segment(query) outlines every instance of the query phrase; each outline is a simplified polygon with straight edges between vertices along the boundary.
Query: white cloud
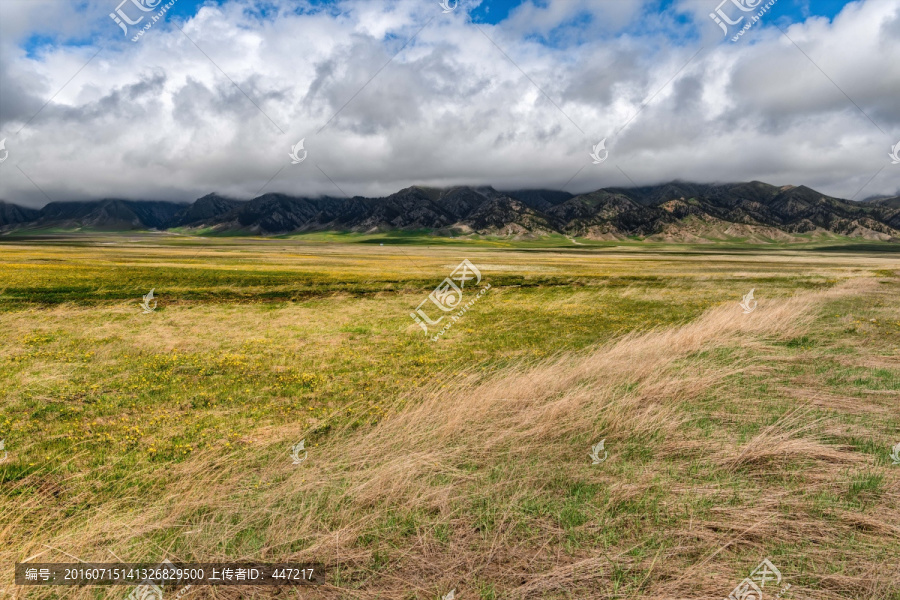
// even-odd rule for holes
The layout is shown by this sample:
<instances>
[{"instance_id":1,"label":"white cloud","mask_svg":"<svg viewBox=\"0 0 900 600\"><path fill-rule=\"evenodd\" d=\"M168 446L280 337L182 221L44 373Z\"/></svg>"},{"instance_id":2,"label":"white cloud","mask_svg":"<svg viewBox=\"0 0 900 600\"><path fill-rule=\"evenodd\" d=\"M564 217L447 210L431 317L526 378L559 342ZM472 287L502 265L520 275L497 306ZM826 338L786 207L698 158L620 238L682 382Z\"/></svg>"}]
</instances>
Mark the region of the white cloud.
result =
<instances>
[{"instance_id":1,"label":"white cloud","mask_svg":"<svg viewBox=\"0 0 900 600\"><path fill-rule=\"evenodd\" d=\"M874 0L850 5L832 22L815 17L786 30L808 58L763 17L737 44L721 40L721 31L707 16L716 3L691 0L658 17L641 4L575 0L523 5L499 25L471 24L460 9L444 16L436 2L343 2L335 8L296 10L293 2L261 18L249 0L205 7L181 26L202 51L170 23L159 23L132 44L107 16L111 6L91 0L84 12L68 14L69 24L52 26L40 19L41 3L29 13L18 3L0 4L2 30L0 138L7 137L8 160L0 166L0 199L40 206L47 201L20 169L54 200L106 197L189 200L213 191L251 198L277 172L265 189L298 195L341 194L319 168L350 195L381 195L409 185L492 184L499 187L559 187L579 172L566 189L577 192L612 185L647 184L677 178L700 181L764 180L774 184L804 184L834 195L850 197L884 166L860 196L900 190L900 171L886 156L900 137L900 46L900 0ZM20 45L33 33L69 35L76 24L95 33L92 45L52 45L26 55ZM587 152L601 138L608 137L609 161L593 166ZM99 48L101 52L17 135L17 131ZM592 38L586 29L566 37L585 14L604 23ZM291 165L287 153L303 137L310 157L300 165ZM694 19L693 24L673 20L678 11ZM836 85L885 131L880 131ZM392 57L427 22L413 42Z\"/></svg>"}]
</instances>

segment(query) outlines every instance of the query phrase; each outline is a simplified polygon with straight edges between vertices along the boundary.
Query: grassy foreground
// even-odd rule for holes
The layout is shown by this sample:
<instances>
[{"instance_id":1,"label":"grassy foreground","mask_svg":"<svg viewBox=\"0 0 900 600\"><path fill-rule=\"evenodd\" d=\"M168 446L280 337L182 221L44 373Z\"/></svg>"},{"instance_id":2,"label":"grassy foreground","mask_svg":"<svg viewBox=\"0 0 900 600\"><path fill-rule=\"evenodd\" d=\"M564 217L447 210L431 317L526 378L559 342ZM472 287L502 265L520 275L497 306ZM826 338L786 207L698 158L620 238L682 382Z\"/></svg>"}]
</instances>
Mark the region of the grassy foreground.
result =
<instances>
[{"instance_id":1,"label":"grassy foreground","mask_svg":"<svg viewBox=\"0 0 900 600\"><path fill-rule=\"evenodd\" d=\"M867 247L777 250L625 245L496 248L489 245L354 244L315 239L199 239L160 234L56 237L0 243L0 436L9 455L0 465L0 593L15 598L125 598L129 588L18 588L11 583L14 561L127 562L250 560L324 562L330 582L315 589L194 587L188 598L439 598L456 588L456 598L723 598L767 556L791 586L782 598L900 599L900 466L891 465L890 447L900 442L900 254ZM477 266L491 289L436 343L408 315L465 257ZM295 466L288 450L305 438L309 459ZM602 439L609 459L592 466L588 451ZM737 303L753 287L759 305L744 315ZM152 287L160 303L146 315L138 304Z\"/></svg>"}]
</instances>

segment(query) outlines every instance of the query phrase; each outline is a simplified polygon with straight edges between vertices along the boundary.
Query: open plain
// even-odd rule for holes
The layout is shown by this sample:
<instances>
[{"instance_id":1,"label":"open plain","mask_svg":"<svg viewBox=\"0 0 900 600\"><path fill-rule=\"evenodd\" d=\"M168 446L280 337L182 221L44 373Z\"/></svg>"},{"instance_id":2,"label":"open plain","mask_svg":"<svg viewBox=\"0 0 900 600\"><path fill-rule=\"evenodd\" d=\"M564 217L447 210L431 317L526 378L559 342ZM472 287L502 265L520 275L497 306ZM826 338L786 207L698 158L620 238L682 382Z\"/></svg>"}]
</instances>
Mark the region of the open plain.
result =
<instances>
[{"instance_id":1,"label":"open plain","mask_svg":"<svg viewBox=\"0 0 900 600\"><path fill-rule=\"evenodd\" d=\"M0 595L35 598L125 598L123 587L18 587L11 584L14 562L317 561L326 565L326 584L313 588L195 587L188 598L377 598L438 599L455 590L455 598L724 598L766 557L779 568L783 598L900 600L900 468L889 455L900 439L900 256L890 244L821 243L774 245L604 243L553 237L536 242L395 236L313 235L276 238L203 238L167 233L7 236L0 244L0 434L7 455L0 468ZM466 258L491 288L435 342L409 315ZM290 449L303 439L307 455L298 464ZM589 455L600 440L605 441L598 465ZM739 305L753 288L752 311ZM154 289L150 311L140 303Z\"/></svg>"}]
</instances>

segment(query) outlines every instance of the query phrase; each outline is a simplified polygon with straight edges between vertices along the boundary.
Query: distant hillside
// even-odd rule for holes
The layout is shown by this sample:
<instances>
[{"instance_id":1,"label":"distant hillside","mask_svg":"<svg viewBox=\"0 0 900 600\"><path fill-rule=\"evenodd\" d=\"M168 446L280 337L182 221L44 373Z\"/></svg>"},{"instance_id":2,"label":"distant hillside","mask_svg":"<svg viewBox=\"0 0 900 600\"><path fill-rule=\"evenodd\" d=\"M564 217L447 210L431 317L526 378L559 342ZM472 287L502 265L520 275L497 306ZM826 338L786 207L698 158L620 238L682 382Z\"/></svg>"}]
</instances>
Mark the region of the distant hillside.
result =
<instances>
[{"instance_id":1,"label":"distant hillside","mask_svg":"<svg viewBox=\"0 0 900 600\"><path fill-rule=\"evenodd\" d=\"M176 227L251 234L272 234L327 230L365 232L423 229L441 233L507 235L531 237L554 233L598 239L644 238L677 241L701 241L707 239L745 238L760 241L790 239L799 234L839 235L881 240L900 240L900 198L880 198L865 202L855 202L827 196L804 186L774 186L760 182L717 184L701 184L676 181L660 185L631 188L606 188L579 195L550 190L521 190L502 192L489 187L460 186L442 189L414 186L380 198L299 197L272 193L245 202L210 194L190 204L112 199L80 202L53 202L38 211L0 202L0 228L5 231L19 228L166 229Z\"/></svg>"},{"instance_id":2,"label":"distant hillside","mask_svg":"<svg viewBox=\"0 0 900 600\"><path fill-rule=\"evenodd\" d=\"M39 217L40 212L36 210L18 206L0 201L0 228L16 225L33 221Z\"/></svg>"},{"instance_id":3,"label":"distant hillside","mask_svg":"<svg viewBox=\"0 0 900 600\"><path fill-rule=\"evenodd\" d=\"M163 229L172 225L177 214L191 205L159 201L139 201L112 199L105 199L97 201L65 202L51 202L41 209L35 219L19 222L19 225L27 225L40 227L83 228L120 230L125 229Z\"/></svg>"},{"instance_id":4,"label":"distant hillside","mask_svg":"<svg viewBox=\"0 0 900 600\"><path fill-rule=\"evenodd\" d=\"M881 197L874 199L870 200L869 203L874 205L891 208L900 208L900 196L894 196L892 197Z\"/></svg>"}]
</instances>

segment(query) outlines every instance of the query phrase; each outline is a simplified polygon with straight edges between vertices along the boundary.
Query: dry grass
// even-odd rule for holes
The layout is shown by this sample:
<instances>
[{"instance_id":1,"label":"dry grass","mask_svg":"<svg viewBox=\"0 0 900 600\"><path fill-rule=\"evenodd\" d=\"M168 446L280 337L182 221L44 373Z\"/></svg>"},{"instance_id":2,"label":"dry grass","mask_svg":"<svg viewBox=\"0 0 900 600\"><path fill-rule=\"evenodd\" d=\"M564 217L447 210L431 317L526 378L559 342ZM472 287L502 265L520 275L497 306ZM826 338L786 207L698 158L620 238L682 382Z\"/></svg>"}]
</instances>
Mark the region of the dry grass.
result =
<instances>
[{"instance_id":1,"label":"dry grass","mask_svg":"<svg viewBox=\"0 0 900 600\"><path fill-rule=\"evenodd\" d=\"M899 476L882 468L887 483L876 500L878 513L831 505L817 513L814 497L842 487L849 469L865 466L869 459L848 447L826 443L819 434L829 418L813 412L816 403L806 398L741 444L717 432L698 436L685 405L706 402L710 393L732 394L752 412L766 408L724 386L731 376L753 372L760 353L773 353L773 342L794 338L808 330L823 302L874 291L871 282L859 279L834 290L763 302L748 316L729 305L710 310L699 319L681 327L631 335L595 349L484 375L441 379L397 403L377 426L333 431L299 468L291 465L284 449L313 432L296 427L263 428L233 452L204 451L170 467L165 485L152 470L134 475L152 489L138 497L124 497L58 525L67 506L54 501L54 479L19 507L19 516L43 510L43 520L28 520L52 533L52 541L16 530L25 519L0 525L0 539L17 540L16 557L65 560L64 552L84 560L202 560L317 560L344 571L344 579L303 593L304 598L432 598L457 587L459 597L585 597L723 598L763 556L778 552L784 565L814 565L815 598L898 598L897 543L900 539ZM563 479L591 486L589 518L574 525L522 509L537 498L553 502ZM275 589L199 588L190 597L268 597ZM601 466L590 467L588 447L604 437L611 457ZM708 352L734 349L734 360L711 361ZM96 591L66 590L65 598L93 598ZM777 482L794 478L802 483L803 494ZM794 579L794 597L807 597L801 578ZM841 555L841 542L850 535L859 542ZM834 393L829 405L839 410L848 400ZM851 561L844 572L829 572L845 558ZM700 469L705 483L685 476ZM198 533L171 536L178 528ZM125 596L114 587L107 597Z\"/></svg>"}]
</instances>

